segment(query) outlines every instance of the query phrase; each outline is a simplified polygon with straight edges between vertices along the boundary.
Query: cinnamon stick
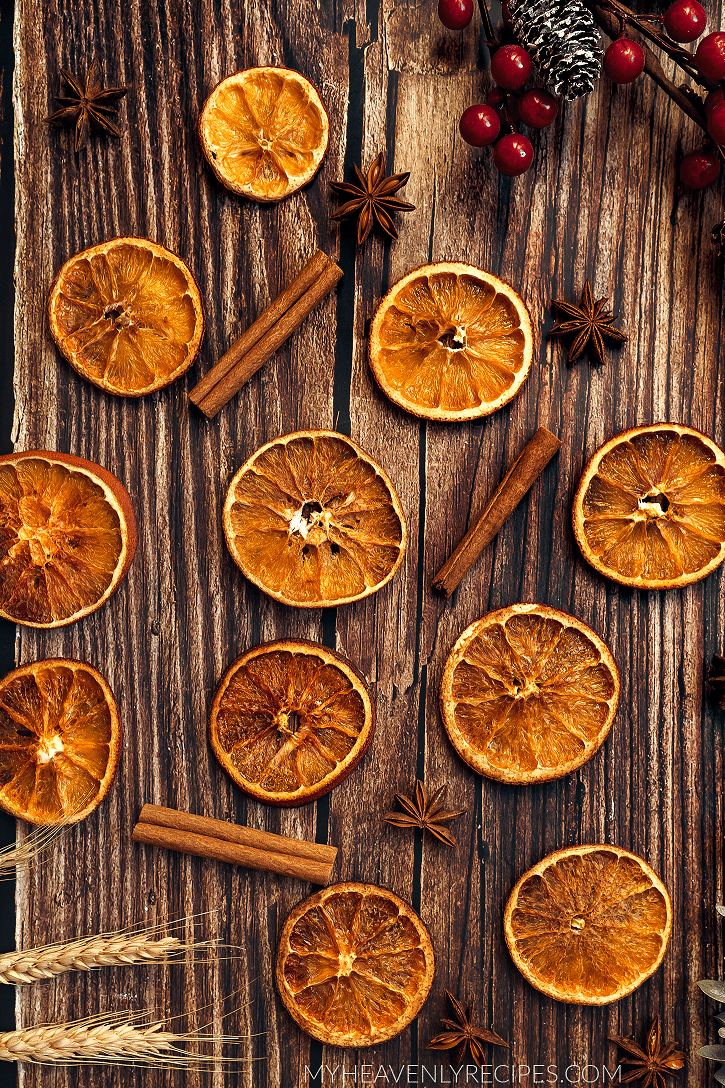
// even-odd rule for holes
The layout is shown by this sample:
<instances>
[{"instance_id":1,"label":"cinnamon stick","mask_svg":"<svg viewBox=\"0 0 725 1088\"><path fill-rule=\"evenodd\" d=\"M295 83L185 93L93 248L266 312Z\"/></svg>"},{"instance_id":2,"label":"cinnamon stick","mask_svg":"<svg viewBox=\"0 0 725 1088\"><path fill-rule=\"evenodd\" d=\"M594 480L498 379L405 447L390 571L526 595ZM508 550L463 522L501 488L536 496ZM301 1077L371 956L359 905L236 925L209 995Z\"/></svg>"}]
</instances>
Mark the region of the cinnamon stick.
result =
<instances>
[{"instance_id":1,"label":"cinnamon stick","mask_svg":"<svg viewBox=\"0 0 725 1088\"><path fill-rule=\"evenodd\" d=\"M540 427L525 447L487 503L480 517L468 532L433 580L432 586L449 598L484 549L491 541L560 447L560 440L544 427Z\"/></svg>"},{"instance_id":2,"label":"cinnamon stick","mask_svg":"<svg viewBox=\"0 0 725 1088\"><path fill-rule=\"evenodd\" d=\"M232 346L212 369L189 393L189 398L207 417L212 418L245 383L278 349L314 308L334 287L343 275L339 266L319 250L302 271Z\"/></svg>"},{"instance_id":3,"label":"cinnamon stick","mask_svg":"<svg viewBox=\"0 0 725 1088\"><path fill-rule=\"evenodd\" d=\"M265 870L323 885L328 882L337 853L336 847L299 840L192 814L152 805L144 805L132 835L134 841L239 865L258 870Z\"/></svg>"}]
</instances>

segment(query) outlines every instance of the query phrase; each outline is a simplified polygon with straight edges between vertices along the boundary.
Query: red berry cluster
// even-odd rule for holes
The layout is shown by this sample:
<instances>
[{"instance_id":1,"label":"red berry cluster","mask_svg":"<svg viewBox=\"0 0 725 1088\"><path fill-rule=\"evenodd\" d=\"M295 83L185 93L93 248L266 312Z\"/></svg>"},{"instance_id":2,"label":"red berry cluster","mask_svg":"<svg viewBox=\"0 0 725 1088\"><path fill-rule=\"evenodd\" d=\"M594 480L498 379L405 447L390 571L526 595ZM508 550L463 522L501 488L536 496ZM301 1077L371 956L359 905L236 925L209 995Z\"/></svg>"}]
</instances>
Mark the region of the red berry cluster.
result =
<instances>
[{"instance_id":1,"label":"red berry cluster","mask_svg":"<svg viewBox=\"0 0 725 1088\"><path fill-rule=\"evenodd\" d=\"M504 45L496 50L491 59L491 72L497 87L489 93L486 104L476 104L465 110L460 120L460 133L464 140L472 146L481 147L495 143L494 162L501 174L512 177L521 175L531 166L534 154L531 140L515 130L519 121L534 129L542 128L553 122L558 112L558 104L555 98L547 92L539 89L530 89L517 95L531 75L532 61L527 51L518 45ZM512 130L500 136L502 124Z\"/></svg>"},{"instance_id":2,"label":"red berry cluster","mask_svg":"<svg viewBox=\"0 0 725 1088\"><path fill-rule=\"evenodd\" d=\"M677 43L691 43L701 37L706 27L706 12L698 0L675 0L660 18L670 39ZM634 81L645 68L645 53L638 43L627 38L624 33L608 47L604 59L604 71L613 82L624 84ZM681 182L690 188L701 189L711 185L719 176L720 156L716 149L704 147L685 155L680 165L679 174ZM713 32L703 38L692 58L695 67L705 81L716 83L725 79L725 32ZM710 91L705 102L709 134L718 145L725 144L725 106L723 88L719 86Z\"/></svg>"}]
</instances>

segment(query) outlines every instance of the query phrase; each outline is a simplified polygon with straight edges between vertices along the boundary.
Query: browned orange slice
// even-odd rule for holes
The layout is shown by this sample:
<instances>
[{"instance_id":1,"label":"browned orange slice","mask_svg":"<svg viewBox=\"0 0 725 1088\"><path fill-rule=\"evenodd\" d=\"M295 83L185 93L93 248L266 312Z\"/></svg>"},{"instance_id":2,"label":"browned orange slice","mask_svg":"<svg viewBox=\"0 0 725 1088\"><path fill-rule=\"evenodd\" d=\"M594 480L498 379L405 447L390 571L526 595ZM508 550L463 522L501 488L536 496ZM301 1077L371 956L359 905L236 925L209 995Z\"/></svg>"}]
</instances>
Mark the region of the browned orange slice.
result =
<instances>
[{"instance_id":1,"label":"browned orange slice","mask_svg":"<svg viewBox=\"0 0 725 1088\"><path fill-rule=\"evenodd\" d=\"M576 538L585 559L599 572L621 584L646 589L662 589L683 586L706 577L725 560L725 454L710 438L691 428L679 424L663 423L629 429L612 438L596 452L584 471L573 505L573 525Z\"/></svg>"},{"instance_id":2,"label":"browned orange slice","mask_svg":"<svg viewBox=\"0 0 725 1088\"><path fill-rule=\"evenodd\" d=\"M276 978L282 1000L299 1027L315 1038L335 1046L354 1047L381 1043L400 1033L418 1014L428 996L434 976L434 953L428 931L410 906L386 889L362 883L344 883L327 887L298 905L287 919L280 938L277 957Z\"/></svg>"},{"instance_id":3,"label":"browned orange slice","mask_svg":"<svg viewBox=\"0 0 725 1088\"><path fill-rule=\"evenodd\" d=\"M405 410L425 418L454 421L485 416L504 406L514 397L528 377L533 357L533 331L527 306L511 286L494 275L467 264L444 262L420 267L397 282L380 303L372 324L369 343L369 362L376 380L388 397Z\"/></svg>"},{"instance_id":4,"label":"browned orange slice","mask_svg":"<svg viewBox=\"0 0 725 1088\"><path fill-rule=\"evenodd\" d=\"M248 579L269 595L286 604L307 607L334 606L357 600L374 593L391 579L403 560L408 535L402 508L393 484L379 464L346 436L328 431L301 431L272 440L253 454L234 476L228 490L223 513L224 533L233 558Z\"/></svg>"},{"instance_id":5,"label":"browned orange slice","mask_svg":"<svg viewBox=\"0 0 725 1088\"><path fill-rule=\"evenodd\" d=\"M230 75L218 84L204 103L199 120L199 133L204 154L218 179L232 191L261 202L277 201L306 185L318 170L328 146L329 136L328 115L314 86L298 72L284 67L252 67Z\"/></svg>"},{"instance_id":6,"label":"browned orange slice","mask_svg":"<svg viewBox=\"0 0 725 1088\"><path fill-rule=\"evenodd\" d=\"M440 705L445 728L457 752L476 772L506 783L521 784L558 778L583 765L598 749L608 735L617 710L620 691L619 671L608 647L594 631L575 617L544 605L519 603L488 614L465 629L452 649L445 666L440 691Z\"/></svg>"},{"instance_id":7,"label":"browned orange slice","mask_svg":"<svg viewBox=\"0 0 725 1088\"><path fill-rule=\"evenodd\" d=\"M340 655L322 645L302 640L282 640L254 647L232 664L217 688L210 715L210 740L216 756L226 771L241 788L265 803L288 806L307 803L330 791L355 768L367 750L374 732L375 714L367 685L358 670Z\"/></svg>"},{"instance_id":8,"label":"browned orange slice","mask_svg":"<svg viewBox=\"0 0 725 1088\"><path fill-rule=\"evenodd\" d=\"M73 660L49 659L24 666L10 673L0 681L0 805L16 817L38 825L75 823L93 812L105 797L114 779L120 754L121 725L114 697L105 679L92 666Z\"/></svg>"},{"instance_id":9,"label":"browned orange slice","mask_svg":"<svg viewBox=\"0 0 725 1088\"><path fill-rule=\"evenodd\" d=\"M201 298L195 279L186 264L172 252L144 238L120 237L89 248L69 259L62 267L52 287L48 305L50 331L62 354L78 373L109 393L131 396L146 394L172 383L189 369L198 353L203 336L204 322Z\"/></svg>"},{"instance_id":10,"label":"browned orange slice","mask_svg":"<svg viewBox=\"0 0 725 1088\"><path fill-rule=\"evenodd\" d=\"M614 1002L636 990L661 965L672 931L672 905L665 886L645 861L629 851L611 845L582 845L555 851L525 873L515 886L505 907L504 928L508 948L517 967L533 986L556 1000L577 1004L602 1005Z\"/></svg>"},{"instance_id":11,"label":"browned orange slice","mask_svg":"<svg viewBox=\"0 0 725 1088\"><path fill-rule=\"evenodd\" d=\"M56 627L75 622L99 608L117 589L133 558L136 545L136 524L129 496L120 481L100 466L75 456L48 451L32 451L0 456L0 615L15 622L34 627Z\"/></svg>"}]
</instances>

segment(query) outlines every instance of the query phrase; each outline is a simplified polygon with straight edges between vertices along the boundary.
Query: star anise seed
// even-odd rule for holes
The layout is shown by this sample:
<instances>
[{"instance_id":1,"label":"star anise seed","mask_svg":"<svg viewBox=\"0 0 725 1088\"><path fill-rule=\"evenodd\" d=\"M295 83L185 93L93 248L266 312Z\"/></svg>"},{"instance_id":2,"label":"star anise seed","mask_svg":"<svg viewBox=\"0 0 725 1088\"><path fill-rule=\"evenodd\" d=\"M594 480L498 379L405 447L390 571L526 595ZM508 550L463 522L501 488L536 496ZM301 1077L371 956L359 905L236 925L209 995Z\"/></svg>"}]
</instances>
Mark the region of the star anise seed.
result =
<instances>
[{"instance_id":1,"label":"star anise seed","mask_svg":"<svg viewBox=\"0 0 725 1088\"><path fill-rule=\"evenodd\" d=\"M55 125L75 124L75 134L74 149L77 153L85 144L90 130L94 126L101 130L116 136L121 136L120 130L110 118L116 111L115 102L127 94L128 87L103 88L102 84L99 64L95 59L87 71L84 84L67 71L61 68L61 75L68 89L68 94L55 97L61 108L45 119Z\"/></svg>"},{"instance_id":2,"label":"star anise seed","mask_svg":"<svg viewBox=\"0 0 725 1088\"><path fill-rule=\"evenodd\" d=\"M721 710L725 710L725 656L714 654L711 665L707 670L707 681L714 700Z\"/></svg>"},{"instance_id":3,"label":"star anise seed","mask_svg":"<svg viewBox=\"0 0 725 1088\"><path fill-rule=\"evenodd\" d=\"M569 350L568 361L573 363L581 354L591 339L592 348L600 364L604 363L604 338L620 344L626 342L629 337L621 331L613 327L611 323L616 318L606 307L609 299L603 298L594 302L589 281L586 279L580 307L559 299L553 300L552 306L562 310L571 320L556 323L549 332L549 336L561 336L574 335L575 339Z\"/></svg>"},{"instance_id":4,"label":"star anise seed","mask_svg":"<svg viewBox=\"0 0 725 1088\"><path fill-rule=\"evenodd\" d=\"M667 1088L665 1075L675 1076L677 1071L685 1066L685 1055L677 1049L678 1043L662 1043L659 1015L657 1016L648 1032L644 1049L638 1045L634 1039L610 1035L609 1039L631 1056L622 1060L623 1065L631 1067L626 1074L621 1077L621 1084L641 1081L641 1088Z\"/></svg>"},{"instance_id":5,"label":"star anise seed","mask_svg":"<svg viewBox=\"0 0 725 1088\"><path fill-rule=\"evenodd\" d=\"M393 196L409 179L409 172L394 174L386 177L384 166L385 161L384 154L380 153L370 167L366 177L357 165L353 165L358 184L339 182L331 182L333 192L349 199L330 217L334 220L358 217L357 230L357 244L361 245L370 232L374 221L392 238L398 238L398 233L390 214L391 212L414 210L415 206Z\"/></svg>"},{"instance_id":6,"label":"star anise seed","mask_svg":"<svg viewBox=\"0 0 725 1088\"><path fill-rule=\"evenodd\" d=\"M472 1019L473 1004L465 1010L461 1004L447 989L446 994L452 1008L455 1020L441 1019L441 1026L447 1029L430 1040L426 1049L445 1050L458 1046L455 1064L460 1065L468 1048L474 1062L479 1066L483 1065L485 1056L481 1043L488 1043L509 1048L509 1046L496 1032L476 1027Z\"/></svg>"},{"instance_id":7,"label":"star anise seed","mask_svg":"<svg viewBox=\"0 0 725 1088\"><path fill-rule=\"evenodd\" d=\"M446 789L445 784L430 795L423 783L418 779L415 784L413 799L400 794L395 794L395 799L404 812L387 812L384 817L384 821L401 828L419 827L430 832L442 842L455 848L456 840L448 829L443 825L463 815L466 810L448 810L443 807L442 799Z\"/></svg>"}]
</instances>

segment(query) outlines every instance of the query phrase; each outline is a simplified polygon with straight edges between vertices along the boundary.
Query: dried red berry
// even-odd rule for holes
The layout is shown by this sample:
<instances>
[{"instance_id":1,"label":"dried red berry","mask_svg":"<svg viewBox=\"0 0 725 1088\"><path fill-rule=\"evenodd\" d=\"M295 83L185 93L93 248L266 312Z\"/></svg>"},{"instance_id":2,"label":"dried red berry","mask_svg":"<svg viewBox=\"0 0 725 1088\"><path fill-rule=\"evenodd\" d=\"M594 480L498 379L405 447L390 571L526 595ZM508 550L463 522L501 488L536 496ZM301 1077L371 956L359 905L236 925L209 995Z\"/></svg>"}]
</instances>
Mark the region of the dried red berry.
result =
<instances>
[{"instance_id":1,"label":"dried red berry","mask_svg":"<svg viewBox=\"0 0 725 1088\"><path fill-rule=\"evenodd\" d=\"M500 120L496 110L489 105L477 104L467 108L462 115L459 124L459 128L462 138L469 144L475 147L483 147L494 143L500 133Z\"/></svg>"},{"instance_id":2,"label":"dried red berry","mask_svg":"<svg viewBox=\"0 0 725 1088\"><path fill-rule=\"evenodd\" d=\"M725 144L725 102L721 101L713 107L709 114L707 126L708 132L713 139L718 144Z\"/></svg>"},{"instance_id":3,"label":"dried red berry","mask_svg":"<svg viewBox=\"0 0 725 1088\"><path fill-rule=\"evenodd\" d=\"M707 80L716 81L725 77L725 32L719 31L707 35L700 43L695 54L695 63L702 76Z\"/></svg>"},{"instance_id":4,"label":"dried red berry","mask_svg":"<svg viewBox=\"0 0 725 1088\"><path fill-rule=\"evenodd\" d=\"M705 99L704 106L705 112L708 117L713 108L725 98L725 92L722 87L717 87L709 92Z\"/></svg>"},{"instance_id":5,"label":"dried red berry","mask_svg":"<svg viewBox=\"0 0 725 1088\"><path fill-rule=\"evenodd\" d=\"M438 7L438 15L441 22L446 28L453 30L461 30L468 26L473 16L473 0L439 0Z\"/></svg>"},{"instance_id":6,"label":"dried red berry","mask_svg":"<svg viewBox=\"0 0 725 1088\"><path fill-rule=\"evenodd\" d=\"M499 88L495 87L487 94L487 103L497 111L501 120L515 126L519 120L519 112L518 97L513 94L507 94Z\"/></svg>"},{"instance_id":7,"label":"dried red berry","mask_svg":"<svg viewBox=\"0 0 725 1088\"><path fill-rule=\"evenodd\" d=\"M645 64L645 58L643 49L638 43L626 38L620 38L610 44L605 53L603 67L606 75L615 83L626 84L634 81L643 71Z\"/></svg>"},{"instance_id":8,"label":"dried red berry","mask_svg":"<svg viewBox=\"0 0 725 1088\"><path fill-rule=\"evenodd\" d=\"M529 89L520 96L518 102L520 118L527 126L538 129L546 127L554 121L558 113L559 105L555 97L544 90L538 89Z\"/></svg>"},{"instance_id":9,"label":"dried red berry","mask_svg":"<svg viewBox=\"0 0 725 1088\"><path fill-rule=\"evenodd\" d=\"M703 189L713 184L719 174L719 158L717 152L704 149L699 149L685 155L680 163L679 176L682 183L690 189Z\"/></svg>"},{"instance_id":10,"label":"dried red berry","mask_svg":"<svg viewBox=\"0 0 725 1088\"><path fill-rule=\"evenodd\" d=\"M664 14L664 25L667 32L674 41L685 43L693 42L703 34L706 24L706 11L697 0L675 0Z\"/></svg>"},{"instance_id":11,"label":"dried red berry","mask_svg":"<svg viewBox=\"0 0 725 1088\"><path fill-rule=\"evenodd\" d=\"M493 78L498 85L508 90L519 90L528 79L532 70L532 63L531 58L527 51L518 45L504 45L494 52L491 62L491 73Z\"/></svg>"},{"instance_id":12,"label":"dried red berry","mask_svg":"<svg viewBox=\"0 0 725 1088\"><path fill-rule=\"evenodd\" d=\"M533 147L528 138L518 133L504 135L497 143L494 150L494 162L499 171L506 176L519 176L528 170L533 161Z\"/></svg>"}]
</instances>

